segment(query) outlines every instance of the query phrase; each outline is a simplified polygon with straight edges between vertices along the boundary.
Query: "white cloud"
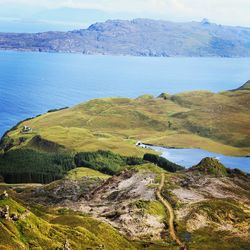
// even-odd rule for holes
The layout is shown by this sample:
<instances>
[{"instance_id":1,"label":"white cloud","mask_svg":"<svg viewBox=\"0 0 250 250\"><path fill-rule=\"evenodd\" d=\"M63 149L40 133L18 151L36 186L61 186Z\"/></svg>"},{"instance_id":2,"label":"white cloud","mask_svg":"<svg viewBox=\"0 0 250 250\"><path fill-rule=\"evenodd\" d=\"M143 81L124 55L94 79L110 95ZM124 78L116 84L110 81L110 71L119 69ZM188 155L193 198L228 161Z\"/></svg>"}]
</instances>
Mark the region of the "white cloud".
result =
<instances>
[{"instance_id":1,"label":"white cloud","mask_svg":"<svg viewBox=\"0 0 250 250\"><path fill-rule=\"evenodd\" d=\"M250 0L0 0L0 8L4 8L7 6L25 6L38 9L41 8L60 8L64 7L84 9L94 9L111 12L126 12L131 14L136 17L137 16L171 19L174 20L197 20L206 17L214 22L238 25L250 26L250 19L249 15L250 5Z\"/></svg>"},{"instance_id":2,"label":"white cloud","mask_svg":"<svg viewBox=\"0 0 250 250\"><path fill-rule=\"evenodd\" d=\"M53 8L69 7L72 8L91 9L95 9L107 11L118 11L139 12L144 12L142 11L151 12L162 12L166 8L172 5L177 1L173 0L37 0L0 0L0 4L17 5L23 5L36 7Z\"/></svg>"}]
</instances>

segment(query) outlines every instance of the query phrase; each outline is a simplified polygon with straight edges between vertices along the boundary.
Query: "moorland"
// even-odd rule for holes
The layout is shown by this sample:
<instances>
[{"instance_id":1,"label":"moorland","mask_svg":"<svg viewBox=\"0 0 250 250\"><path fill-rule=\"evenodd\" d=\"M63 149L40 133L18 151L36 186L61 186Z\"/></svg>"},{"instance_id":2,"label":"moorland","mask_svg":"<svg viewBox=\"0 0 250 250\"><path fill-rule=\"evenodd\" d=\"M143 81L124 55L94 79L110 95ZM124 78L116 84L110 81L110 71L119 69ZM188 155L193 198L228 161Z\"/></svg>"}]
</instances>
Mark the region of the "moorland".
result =
<instances>
[{"instance_id":1,"label":"moorland","mask_svg":"<svg viewBox=\"0 0 250 250\"><path fill-rule=\"evenodd\" d=\"M5 133L1 140L0 177L0 249L7 249L165 249L249 249L250 210L250 199L249 174L237 169L228 169L217 160L212 158L206 158L190 169L186 169L160 156L152 150L136 147L136 141L168 147L200 148L228 155L243 156L250 155L250 141L249 126L250 100L249 81L238 89L217 93L205 91L195 91L171 95L164 92L158 96L144 95L134 99L124 98L112 98L96 99L67 109L55 110L21 122ZM173 231L180 242L173 235Z\"/></svg>"}]
</instances>

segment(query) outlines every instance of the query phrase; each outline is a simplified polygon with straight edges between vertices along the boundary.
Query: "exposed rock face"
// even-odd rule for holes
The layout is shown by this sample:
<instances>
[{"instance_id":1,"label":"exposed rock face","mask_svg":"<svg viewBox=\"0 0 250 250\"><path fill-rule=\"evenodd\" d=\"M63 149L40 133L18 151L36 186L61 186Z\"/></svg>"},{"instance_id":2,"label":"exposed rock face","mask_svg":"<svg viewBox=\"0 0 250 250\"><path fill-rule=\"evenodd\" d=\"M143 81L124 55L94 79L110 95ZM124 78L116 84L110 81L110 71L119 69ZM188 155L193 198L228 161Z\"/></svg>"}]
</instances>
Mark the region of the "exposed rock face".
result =
<instances>
[{"instance_id":1,"label":"exposed rock face","mask_svg":"<svg viewBox=\"0 0 250 250\"><path fill-rule=\"evenodd\" d=\"M0 208L0 218L6 219L7 220L11 220L9 212L9 207L7 204L4 208Z\"/></svg>"},{"instance_id":2,"label":"exposed rock face","mask_svg":"<svg viewBox=\"0 0 250 250\"><path fill-rule=\"evenodd\" d=\"M28 199L26 192L20 194L21 198L28 201L38 202L45 205L51 204L52 205L56 204L62 206L70 202L74 202L78 201L82 197L88 197L93 190L105 181L99 178L84 177L80 180L59 180L38 188L33 191L32 196L28 195Z\"/></svg>"},{"instance_id":3,"label":"exposed rock face","mask_svg":"<svg viewBox=\"0 0 250 250\"><path fill-rule=\"evenodd\" d=\"M59 207L65 207L88 214L107 222L116 228L130 239L148 239L157 240L161 239L162 235L165 231L164 216L164 209L155 197L156 174L151 172L137 172L133 170L127 170L106 180L95 179L87 177L82 178L81 180L75 181L64 180L55 182L38 188L32 193L23 192L18 196L26 201ZM153 209L161 208L159 214L155 213L151 213L147 211L149 206L153 206Z\"/></svg>"},{"instance_id":4,"label":"exposed rock face","mask_svg":"<svg viewBox=\"0 0 250 250\"><path fill-rule=\"evenodd\" d=\"M0 199L7 199L9 195L8 194L6 190L0 195Z\"/></svg>"},{"instance_id":5,"label":"exposed rock face","mask_svg":"<svg viewBox=\"0 0 250 250\"><path fill-rule=\"evenodd\" d=\"M71 248L68 240L66 239L63 245L63 250L71 250Z\"/></svg>"},{"instance_id":6,"label":"exposed rock face","mask_svg":"<svg viewBox=\"0 0 250 250\"><path fill-rule=\"evenodd\" d=\"M249 196L250 192L249 183L249 176L239 174L238 176L230 177L217 177L200 173L198 174L193 171L188 171L186 174L178 178L174 178L169 182L175 185L171 192L178 205L176 212L178 220L185 224L187 231L192 232L206 227L210 227L214 230L226 231L244 237L248 237L250 228L250 203Z\"/></svg>"},{"instance_id":7,"label":"exposed rock face","mask_svg":"<svg viewBox=\"0 0 250 250\"><path fill-rule=\"evenodd\" d=\"M19 215L18 217L17 213L14 213L10 216L13 221L18 221L19 219Z\"/></svg>"},{"instance_id":8,"label":"exposed rock face","mask_svg":"<svg viewBox=\"0 0 250 250\"><path fill-rule=\"evenodd\" d=\"M250 55L250 49L249 45L250 37L250 28L224 26L211 23L207 21L183 23L177 23L165 21L159 21L147 19L136 19L131 21L119 20L109 20L103 23L97 23L92 25L87 29L65 32L48 32L31 34L0 33L0 49L18 50L61 52L79 52L85 54L111 54L143 56L210 56L233 57L246 57Z\"/></svg>"},{"instance_id":9,"label":"exposed rock face","mask_svg":"<svg viewBox=\"0 0 250 250\"><path fill-rule=\"evenodd\" d=\"M130 240L147 240L152 241L166 239L169 231L165 224L168 214L166 211L156 199L155 193L159 183L159 169L138 171L134 168L123 172L105 180L94 182L86 177L82 179L73 182L66 180L59 181L39 187L30 193L25 191L19 194L17 198L22 198L26 196L26 201L45 204L49 205L53 207L65 208L86 214L108 223L118 230ZM202 170L188 170L183 172L173 173L165 173L166 179L161 193L174 209L177 235L181 231L192 235L198 235L198 237L207 230L215 235L219 232L223 232L223 237L228 240L237 238L242 240L248 242L250 229L250 179L249 175L235 171L231 174L229 173L225 176L221 175L209 174L206 169L208 163L216 169L221 167L217 160L206 158L199 166ZM90 184L89 180L94 184L86 189L84 189L84 182Z\"/></svg>"},{"instance_id":10,"label":"exposed rock face","mask_svg":"<svg viewBox=\"0 0 250 250\"><path fill-rule=\"evenodd\" d=\"M94 190L89 197L86 197L73 204L68 204L72 209L79 210L83 212L90 213L97 217L107 221L121 232L131 239L141 239L148 238L157 240L161 238L161 233L165 230L165 226L162 220L162 215L153 215L146 213L134 203L139 200L151 202L156 202L155 189L149 186L155 184L155 174L151 173L143 173L131 171L125 171L120 174L109 179L105 183Z\"/></svg>"},{"instance_id":11,"label":"exposed rock face","mask_svg":"<svg viewBox=\"0 0 250 250\"><path fill-rule=\"evenodd\" d=\"M0 218L2 218L6 220L15 222L19 220L20 219L25 219L30 213L30 212L26 210L21 214L18 212L10 213L10 212L13 208L8 205L4 205L6 206L0 207ZM8 198L3 198L6 199Z\"/></svg>"}]
</instances>

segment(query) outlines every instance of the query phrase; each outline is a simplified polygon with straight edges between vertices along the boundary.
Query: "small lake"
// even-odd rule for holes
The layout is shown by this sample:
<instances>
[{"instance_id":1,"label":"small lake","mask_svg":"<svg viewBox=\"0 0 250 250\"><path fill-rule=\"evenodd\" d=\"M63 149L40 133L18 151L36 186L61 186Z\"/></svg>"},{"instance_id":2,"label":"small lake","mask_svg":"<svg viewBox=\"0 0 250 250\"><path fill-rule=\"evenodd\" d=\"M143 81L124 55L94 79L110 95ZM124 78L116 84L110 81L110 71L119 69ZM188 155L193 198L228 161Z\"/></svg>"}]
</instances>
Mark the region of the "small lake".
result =
<instances>
[{"instance_id":1,"label":"small lake","mask_svg":"<svg viewBox=\"0 0 250 250\"><path fill-rule=\"evenodd\" d=\"M216 153L215 153L200 149L178 149L166 148L155 146L146 146L148 147L162 154L160 155L170 161L185 167L188 168L193 166L199 163L202 159L206 157L210 157L218 159L223 165L229 168L237 168L247 172L250 173L250 157L237 157L227 156Z\"/></svg>"},{"instance_id":2,"label":"small lake","mask_svg":"<svg viewBox=\"0 0 250 250\"><path fill-rule=\"evenodd\" d=\"M27 52L14 52L0 51L0 135L21 120L43 113L50 109L74 105L94 98L118 96L129 97L135 97L147 93L152 94L156 96L163 92L175 93L193 90L209 90L215 92L237 88L250 79L250 58L162 58L142 57L120 56L88 56L80 54L43 53Z\"/></svg>"}]
</instances>

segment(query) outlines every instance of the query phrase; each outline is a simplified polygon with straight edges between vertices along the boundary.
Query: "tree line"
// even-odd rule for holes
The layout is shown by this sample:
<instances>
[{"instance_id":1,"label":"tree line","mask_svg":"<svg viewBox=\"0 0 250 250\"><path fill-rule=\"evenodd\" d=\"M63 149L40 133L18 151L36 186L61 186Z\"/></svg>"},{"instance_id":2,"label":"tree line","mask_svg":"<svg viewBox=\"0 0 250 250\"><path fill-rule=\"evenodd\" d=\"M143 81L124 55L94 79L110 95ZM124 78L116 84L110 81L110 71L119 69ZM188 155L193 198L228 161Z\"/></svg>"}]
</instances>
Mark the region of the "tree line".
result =
<instances>
[{"instance_id":1,"label":"tree line","mask_svg":"<svg viewBox=\"0 0 250 250\"><path fill-rule=\"evenodd\" d=\"M0 155L0 181L2 177L5 183L48 183L58 179L61 179L68 171L77 167L87 167L101 172L105 174L114 175L129 166L141 165L147 162L151 162L168 171L173 172L184 169L182 167L169 161L162 157L152 154L145 154L143 158L122 156L109 151L100 150L95 152L82 152L74 154L65 152L55 153L56 152L50 153L27 148L25 149L19 149L11 150Z\"/></svg>"}]
</instances>

